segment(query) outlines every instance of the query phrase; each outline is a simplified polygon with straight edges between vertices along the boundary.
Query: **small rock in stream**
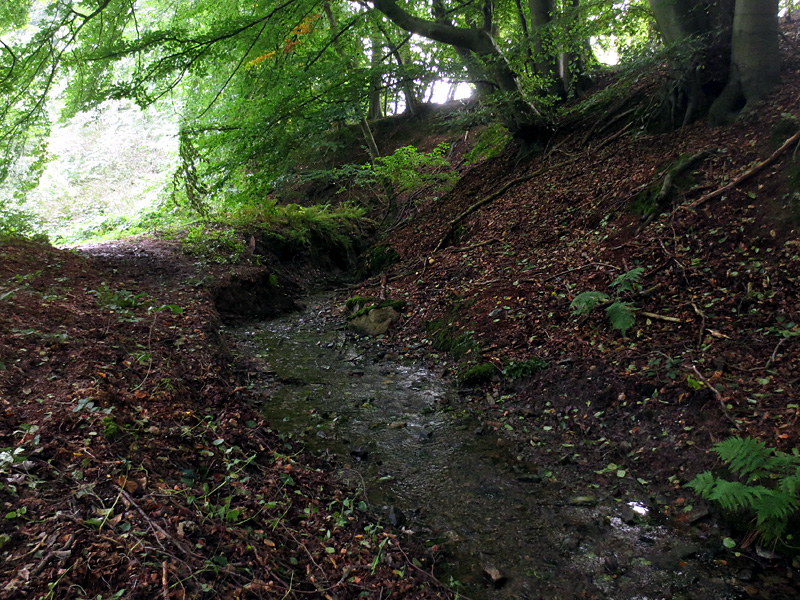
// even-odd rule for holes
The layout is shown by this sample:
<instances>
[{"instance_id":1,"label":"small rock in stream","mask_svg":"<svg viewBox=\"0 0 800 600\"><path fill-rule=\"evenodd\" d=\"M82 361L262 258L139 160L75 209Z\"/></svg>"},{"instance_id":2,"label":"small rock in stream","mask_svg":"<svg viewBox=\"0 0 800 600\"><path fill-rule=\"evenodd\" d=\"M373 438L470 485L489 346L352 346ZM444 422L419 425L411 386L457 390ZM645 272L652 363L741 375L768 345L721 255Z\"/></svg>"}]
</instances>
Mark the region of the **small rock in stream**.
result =
<instances>
[{"instance_id":1,"label":"small rock in stream","mask_svg":"<svg viewBox=\"0 0 800 600\"><path fill-rule=\"evenodd\" d=\"M369 455L369 451L367 447L363 446L355 446L350 451L350 455L354 458L360 461L366 461Z\"/></svg>"},{"instance_id":2,"label":"small rock in stream","mask_svg":"<svg viewBox=\"0 0 800 600\"><path fill-rule=\"evenodd\" d=\"M392 526L397 527L402 527L406 522L406 517L404 513L398 508L392 505L389 510L388 516L389 522Z\"/></svg>"},{"instance_id":3,"label":"small rock in stream","mask_svg":"<svg viewBox=\"0 0 800 600\"><path fill-rule=\"evenodd\" d=\"M492 565L486 565L483 570L484 574L494 586L495 588L499 588L503 586L507 581L507 576L501 572L498 568Z\"/></svg>"},{"instance_id":4,"label":"small rock in stream","mask_svg":"<svg viewBox=\"0 0 800 600\"><path fill-rule=\"evenodd\" d=\"M567 504L573 506L593 506L597 504L597 500L594 496L590 496L575 496L571 498L567 501Z\"/></svg>"},{"instance_id":5,"label":"small rock in stream","mask_svg":"<svg viewBox=\"0 0 800 600\"><path fill-rule=\"evenodd\" d=\"M389 429L398 429L403 428L407 426L407 422L403 421L396 421L388 424L387 427Z\"/></svg>"}]
</instances>

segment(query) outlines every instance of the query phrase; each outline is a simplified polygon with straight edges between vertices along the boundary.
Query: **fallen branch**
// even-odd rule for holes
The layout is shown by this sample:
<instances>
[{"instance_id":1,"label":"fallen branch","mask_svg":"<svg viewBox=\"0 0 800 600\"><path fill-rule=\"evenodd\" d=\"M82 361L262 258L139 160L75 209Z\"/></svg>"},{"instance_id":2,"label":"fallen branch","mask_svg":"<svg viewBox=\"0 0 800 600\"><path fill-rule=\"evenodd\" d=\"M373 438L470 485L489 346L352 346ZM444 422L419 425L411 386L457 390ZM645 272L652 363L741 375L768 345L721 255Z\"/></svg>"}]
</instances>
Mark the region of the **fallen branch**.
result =
<instances>
[{"instance_id":1,"label":"fallen branch","mask_svg":"<svg viewBox=\"0 0 800 600\"><path fill-rule=\"evenodd\" d=\"M542 167L532 173L513 179L488 196L474 203L448 223L447 230L434 249L433 253L438 252L451 236L456 225L481 208L489 204L499 198L507 191L515 186L528 181L548 171L569 165L577 161L583 154L576 155L569 159L556 164ZM600 142L598 145L589 149L591 152L595 152L614 141L626 133L633 123L629 123L619 131Z\"/></svg>"},{"instance_id":2,"label":"fallen branch","mask_svg":"<svg viewBox=\"0 0 800 600\"><path fill-rule=\"evenodd\" d=\"M705 195L686 206L685 208L692 210L726 193L758 173L771 164L785 152L790 147L800 139L800 131L799 131L786 140L783 145L765 160L749 170L728 184L712 192Z\"/></svg>"},{"instance_id":3,"label":"fallen branch","mask_svg":"<svg viewBox=\"0 0 800 600\"><path fill-rule=\"evenodd\" d=\"M638 314L647 318L657 320L676 323L683 323L683 320L677 318L644 311L640 311Z\"/></svg>"}]
</instances>

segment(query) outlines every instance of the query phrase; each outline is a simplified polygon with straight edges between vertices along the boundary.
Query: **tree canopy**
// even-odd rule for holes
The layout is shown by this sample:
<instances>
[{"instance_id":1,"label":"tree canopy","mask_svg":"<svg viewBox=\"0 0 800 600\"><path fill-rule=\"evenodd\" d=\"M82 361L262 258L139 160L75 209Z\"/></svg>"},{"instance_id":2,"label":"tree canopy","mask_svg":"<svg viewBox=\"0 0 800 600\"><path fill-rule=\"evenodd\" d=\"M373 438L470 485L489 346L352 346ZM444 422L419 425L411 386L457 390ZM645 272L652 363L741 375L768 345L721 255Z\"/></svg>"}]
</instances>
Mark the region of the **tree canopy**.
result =
<instances>
[{"instance_id":1,"label":"tree canopy","mask_svg":"<svg viewBox=\"0 0 800 600\"><path fill-rule=\"evenodd\" d=\"M775 80L775 68L767 69L777 45L777 1L735 0L696 3L637 0L433 0L429 3L386 0L347 2L308 0L82 0L31 0L14 2L0 16L0 182L8 178L21 155L31 157L22 172L17 168L19 194L35 185L44 164L47 136L54 119L67 118L111 99L128 98L143 106L170 101L180 114L181 165L179 175L189 201L204 195L262 197L277 176L304 163L304 157L330 149L324 133L334 127L404 110L416 112L434 82L469 82L482 106L517 136L532 142L541 141L556 120L560 103L590 86L597 45L614 41L623 61L637 59L690 38L702 46L725 49L709 80L697 82L685 76L684 122L707 110L725 87L724 106L718 103L716 113L730 115L768 90ZM696 52L685 72L698 73L697 63L711 64L708 53ZM763 58L748 61L755 51Z\"/></svg>"}]
</instances>

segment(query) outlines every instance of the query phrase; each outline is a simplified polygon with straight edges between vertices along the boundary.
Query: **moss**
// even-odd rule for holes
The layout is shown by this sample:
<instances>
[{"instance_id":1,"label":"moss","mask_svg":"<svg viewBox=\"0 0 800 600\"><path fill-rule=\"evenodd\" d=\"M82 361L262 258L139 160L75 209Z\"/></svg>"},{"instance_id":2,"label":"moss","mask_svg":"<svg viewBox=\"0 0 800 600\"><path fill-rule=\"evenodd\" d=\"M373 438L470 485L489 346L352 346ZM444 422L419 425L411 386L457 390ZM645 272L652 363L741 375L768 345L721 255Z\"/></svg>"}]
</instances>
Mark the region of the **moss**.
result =
<instances>
[{"instance_id":1,"label":"moss","mask_svg":"<svg viewBox=\"0 0 800 600\"><path fill-rule=\"evenodd\" d=\"M443 320L435 320L425 324L426 332L430 338L433 348L440 351L449 353L456 358L461 358L470 352L479 349L475 341L473 332L469 331L460 331L447 321Z\"/></svg>"},{"instance_id":2,"label":"moss","mask_svg":"<svg viewBox=\"0 0 800 600\"><path fill-rule=\"evenodd\" d=\"M469 368L464 372L460 379L462 384L472 386L476 386L490 382L496 371L495 366L491 363L480 363Z\"/></svg>"},{"instance_id":3,"label":"moss","mask_svg":"<svg viewBox=\"0 0 800 600\"><path fill-rule=\"evenodd\" d=\"M377 307L380 308L392 308L398 312L402 312L406 306L406 302L402 300L388 299L381 302Z\"/></svg>"},{"instance_id":4,"label":"moss","mask_svg":"<svg viewBox=\"0 0 800 600\"><path fill-rule=\"evenodd\" d=\"M781 119L774 127L769 139L770 146L773 150L777 150L785 141L796 133L800 127L797 118L791 115L788 115Z\"/></svg>"},{"instance_id":5,"label":"moss","mask_svg":"<svg viewBox=\"0 0 800 600\"><path fill-rule=\"evenodd\" d=\"M373 302L373 300L369 298L362 296L357 295L347 299L345 305L348 310L352 310L356 308L360 308L369 303Z\"/></svg>"},{"instance_id":6,"label":"moss","mask_svg":"<svg viewBox=\"0 0 800 600\"><path fill-rule=\"evenodd\" d=\"M402 300L389 299L379 302L374 299L360 296L355 296L347 300L346 304L347 310L354 311L348 318L351 320L368 313L373 309L388 308L392 308L398 312L402 312L405 308L406 302Z\"/></svg>"}]
</instances>

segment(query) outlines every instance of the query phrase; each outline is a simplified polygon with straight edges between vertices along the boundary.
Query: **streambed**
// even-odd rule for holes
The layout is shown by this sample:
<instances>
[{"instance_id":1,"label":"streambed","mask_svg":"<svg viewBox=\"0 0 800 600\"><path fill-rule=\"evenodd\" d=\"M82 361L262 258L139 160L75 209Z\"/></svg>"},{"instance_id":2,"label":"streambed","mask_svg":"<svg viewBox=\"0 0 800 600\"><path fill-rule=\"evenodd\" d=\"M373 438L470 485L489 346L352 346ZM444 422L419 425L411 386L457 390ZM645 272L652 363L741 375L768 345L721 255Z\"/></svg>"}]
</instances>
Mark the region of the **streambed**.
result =
<instances>
[{"instance_id":1,"label":"streambed","mask_svg":"<svg viewBox=\"0 0 800 600\"><path fill-rule=\"evenodd\" d=\"M432 369L386 349L379 340L359 338L343 330L345 320L329 296L308 299L306 310L271 320L228 329L239 350L253 358L262 368L251 374L256 385L264 387L270 399L263 406L264 415L276 431L302 438L310 451L336 461L341 478L364 493L371 511L385 524L400 528L438 548L436 576L470 598L610 598L621 599L693 598L711 600L751 597L744 591L750 573L731 573L715 551L660 522L646 504L604 497L599 489L589 494L576 473L574 480L562 468L556 478L546 464L532 469L498 444L498 435L463 408L467 406L460 394Z\"/></svg>"}]
</instances>

